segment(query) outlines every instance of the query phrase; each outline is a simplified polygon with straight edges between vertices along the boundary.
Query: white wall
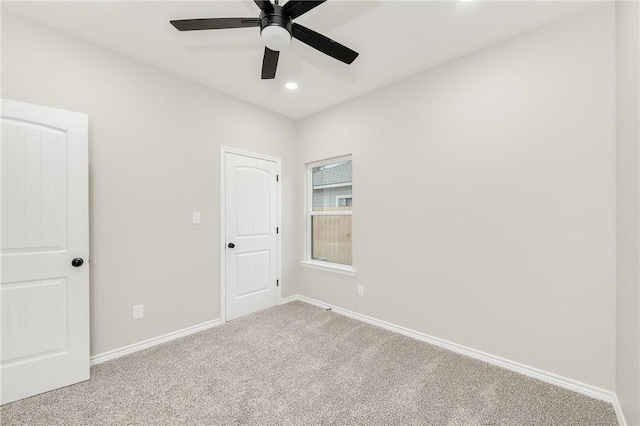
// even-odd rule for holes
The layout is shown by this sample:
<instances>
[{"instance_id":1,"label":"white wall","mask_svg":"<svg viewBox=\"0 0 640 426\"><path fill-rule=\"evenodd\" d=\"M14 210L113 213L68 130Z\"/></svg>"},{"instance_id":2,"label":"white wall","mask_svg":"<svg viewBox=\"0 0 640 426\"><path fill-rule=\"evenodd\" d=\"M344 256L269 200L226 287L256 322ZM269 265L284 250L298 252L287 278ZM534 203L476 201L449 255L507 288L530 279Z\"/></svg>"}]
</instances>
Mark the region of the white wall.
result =
<instances>
[{"instance_id":1,"label":"white wall","mask_svg":"<svg viewBox=\"0 0 640 426\"><path fill-rule=\"evenodd\" d=\"M617 298L616 321L616 392L628 425L640 425L640 4L636 1L617 1L616 6L617 81Z\"/></svg>"},{"instance_id":2,"label":"white wall","mask_svg":"<svg viewBox=\"0 0 640 426\"><path fill-rule=\"evenodd\" d=\"M293 269L300 248L295 231L298 218L292 214L298 202L294 200L294 124L291 120L99 47L4 11L2 18L2 97L10 99L88 113L90 122L91 260L91 353L96 354L214 319L219 318L219 145L226 145L280 157L283 161L283 297L296 293ZM133 304L145 304L145 319L133 322L131 318ZM191 225L191 211L202 211L202 225Z\"/></svg>"},{"instance_id":3,"label":"white wall","mask_svg":"<svg viewBox=\"0 0 640 426\"><path fill-rule=\"evenodd\" d=\"M609 3L448 63L300 121L297 129L302 163L353 153L353 234L355 278L300 267L300 294L609 390L614 390L615 286L615 74L613 8ZM365 297L356 296L356 283L365 285ZM394 202L387 200L392 189ZM302 164L296 172L303 176Z\"/></svg>"}]
</instances>

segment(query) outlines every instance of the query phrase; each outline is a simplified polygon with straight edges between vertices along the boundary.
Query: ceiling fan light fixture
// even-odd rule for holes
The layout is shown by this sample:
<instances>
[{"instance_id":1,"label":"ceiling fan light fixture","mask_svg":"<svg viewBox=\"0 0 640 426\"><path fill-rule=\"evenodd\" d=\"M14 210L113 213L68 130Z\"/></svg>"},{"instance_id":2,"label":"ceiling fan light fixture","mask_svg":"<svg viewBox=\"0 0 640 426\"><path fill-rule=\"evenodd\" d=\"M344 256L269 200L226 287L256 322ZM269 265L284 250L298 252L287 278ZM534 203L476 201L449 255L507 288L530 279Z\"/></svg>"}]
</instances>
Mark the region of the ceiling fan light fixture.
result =
<instances>
[{"instance_id":1,"label":"ceiling fan light fixture","mask_svg":"<svg viewBox=\"0 0 640 426\"><path fill-rule=\"evenodd\" d=\"M287 48L291 41L291 35L287 29L278 25L270 25L263 28L261 34L262 39L265 46L271 50L276 51L281 51Z\"/></svg>"}]
</instances>

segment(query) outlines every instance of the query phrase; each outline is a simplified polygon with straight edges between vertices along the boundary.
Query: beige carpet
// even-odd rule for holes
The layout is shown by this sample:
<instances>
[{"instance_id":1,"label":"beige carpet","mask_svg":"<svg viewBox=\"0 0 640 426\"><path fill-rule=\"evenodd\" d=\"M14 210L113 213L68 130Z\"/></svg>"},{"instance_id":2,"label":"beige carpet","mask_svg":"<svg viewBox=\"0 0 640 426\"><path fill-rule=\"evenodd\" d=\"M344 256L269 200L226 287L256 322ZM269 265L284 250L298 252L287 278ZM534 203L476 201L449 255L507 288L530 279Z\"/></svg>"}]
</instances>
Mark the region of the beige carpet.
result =
<instances>
[{"instance_id":1,"label":"beige carpet","mask_svg":"<svg viewBox=\"0 0 640 426\"><path fill-rule=\"evenodd\" d=\"M349 425L617 425L612 405L478 361L300 302L295 302L250 315L215 328L92 367L91 380L3 406L0 411L2 425L189 425L193 424L302 425L326 424Z\"/></svg>"}]
</instances>

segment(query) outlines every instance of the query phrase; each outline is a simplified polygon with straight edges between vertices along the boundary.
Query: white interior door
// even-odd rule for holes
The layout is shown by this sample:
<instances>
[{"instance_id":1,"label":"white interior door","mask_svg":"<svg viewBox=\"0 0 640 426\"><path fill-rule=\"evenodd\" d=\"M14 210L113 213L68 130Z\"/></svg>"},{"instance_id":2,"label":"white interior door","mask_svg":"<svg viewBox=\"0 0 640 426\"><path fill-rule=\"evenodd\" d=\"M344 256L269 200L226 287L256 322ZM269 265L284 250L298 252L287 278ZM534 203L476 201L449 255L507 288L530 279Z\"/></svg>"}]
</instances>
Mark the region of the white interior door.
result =
<instances>
[{"instance_id":1,"label":"white interior door","mask_svg":"<svg viewBox=\"0 0 640 426\"><path fill-rule=\"evenodd\" d=\"M0 263L2 267L0 289L1 306L0 345L1 403L6 403L88 379L89 373L88 156L88 115L11 101L2 100L1 123L1 198L2 206ZM77 267L71 266L74 258L83 259L83 264Z\"/></svg>"},{"instance_id":2,"label":"white interior door","mask_svg":"<svg viewBox=\"0 0 640 426\"><path fill-rule=\"evenodd\" d=\"M225 220L223 240L225 244L225 282L226 320L230 320L244 315L276 305L280 301L278 246L279 160L259 158L241 154L223 151L224 159L224 190Z\"/></svg>"}]
</instances>

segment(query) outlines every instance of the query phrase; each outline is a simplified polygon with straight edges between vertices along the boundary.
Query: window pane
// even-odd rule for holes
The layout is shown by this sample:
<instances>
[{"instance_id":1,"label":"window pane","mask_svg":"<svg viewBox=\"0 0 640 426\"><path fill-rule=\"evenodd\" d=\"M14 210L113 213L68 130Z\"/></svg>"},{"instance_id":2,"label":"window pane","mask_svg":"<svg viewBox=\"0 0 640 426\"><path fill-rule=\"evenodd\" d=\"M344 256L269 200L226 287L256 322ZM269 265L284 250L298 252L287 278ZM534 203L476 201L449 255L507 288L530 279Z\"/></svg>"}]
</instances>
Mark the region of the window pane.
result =
<instances>
[{"instance_id":1,"label":"window pane","mask_svg":"<svg viewBox=\"0 0 640 426\"><path fill-rule=\"evenodd\" d=\"M342 216L312 216L312 260L324 261L348 265L352 265L352 238L351 234L352 226L352 215L344 215Z\"/></svg>"},{"instance_id":2,"label":"window pane","mask_svg":"<svg viewBox=\"0 0 640 426\"><path fill-rule=\"evenodd\" d=\"M312 168L313 186L313 211L352 211L352 160L314 167Z\"/></svg>"}]
</instances>

